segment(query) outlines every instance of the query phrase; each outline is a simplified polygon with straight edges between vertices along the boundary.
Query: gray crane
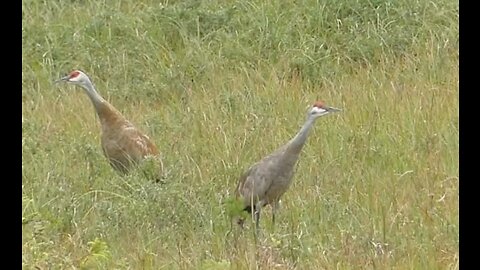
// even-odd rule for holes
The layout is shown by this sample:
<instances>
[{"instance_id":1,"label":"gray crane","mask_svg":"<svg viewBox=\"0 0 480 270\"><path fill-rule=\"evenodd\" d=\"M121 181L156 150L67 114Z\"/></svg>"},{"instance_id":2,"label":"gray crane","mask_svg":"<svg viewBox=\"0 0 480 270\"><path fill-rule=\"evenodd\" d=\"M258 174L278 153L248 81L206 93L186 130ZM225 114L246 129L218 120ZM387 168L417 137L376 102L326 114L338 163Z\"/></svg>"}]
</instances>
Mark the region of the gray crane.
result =
<instances>
[{"instance_id":1,"label":"gray crane","mask_svg":"<svg viewBox=\"0 0 480 270\"><path fill-rule=\"evenodd\" d=\"M239 180L236 190L236 197L242 201L244 206L243 210L252 215L252 207L255 218L255 225L258 231L259 226L260 212L261 208L267 205L272 205L272 223L275 224L275 215L279 205L280 197L284 194L291 184L294 173L295 166L310 131L316 119L327 114L340 111L342 110L336 108L325 106L323 102L317 100L308 112L306 121L294 138L271 154L256 163L243 173ZM243 227L244 218L238 218L237 223Z\"/></svg>"}]
</instances>

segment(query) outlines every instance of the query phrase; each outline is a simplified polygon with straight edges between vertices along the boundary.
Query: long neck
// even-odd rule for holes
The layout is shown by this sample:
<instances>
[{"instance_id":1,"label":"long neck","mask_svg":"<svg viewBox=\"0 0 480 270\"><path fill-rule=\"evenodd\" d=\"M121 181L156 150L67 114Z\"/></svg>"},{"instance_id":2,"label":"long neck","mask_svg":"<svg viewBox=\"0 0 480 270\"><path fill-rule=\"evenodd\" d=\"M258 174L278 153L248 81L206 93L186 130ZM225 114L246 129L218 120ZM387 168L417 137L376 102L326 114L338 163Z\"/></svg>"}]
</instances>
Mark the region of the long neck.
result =
<instances>
[{"instance_id":1,"label":"long neck","mask_svg":"<svg viewBox=\"0 0 480 270\"><path fill-rule=\"evenodd\" d=\"M98 94L93 85L89 82L81 85L91 100L98 115L100 119L102 126L109 125L125 121L125 120L121 113L117 110L110 104Z\"/></svg>"},{"instance_id":2,"label":"long neck","mask_svg":"<svg viewBox=\"0 0 480 270\"><path fill-rule=\"evenodd\" d=\"M85 84L81 84L82 88L84 88L85 91L91 100L98 114L100 112L106 101L100 96L91 83L87 83Z\"/></svg>"},{"instance_id":3,"label":"long neck","mask_svg":"<svg viewBox=\"0 0 480 270\"><path fill-rule=\"evenodd\" d=\"M305 143L309 133L313 125L315 120L313 118L309 117L308 117L306 121L300 130L296 135L288 144L286 151L287 152L292 155L298 156Z\"/></svg>"}]
</instances>

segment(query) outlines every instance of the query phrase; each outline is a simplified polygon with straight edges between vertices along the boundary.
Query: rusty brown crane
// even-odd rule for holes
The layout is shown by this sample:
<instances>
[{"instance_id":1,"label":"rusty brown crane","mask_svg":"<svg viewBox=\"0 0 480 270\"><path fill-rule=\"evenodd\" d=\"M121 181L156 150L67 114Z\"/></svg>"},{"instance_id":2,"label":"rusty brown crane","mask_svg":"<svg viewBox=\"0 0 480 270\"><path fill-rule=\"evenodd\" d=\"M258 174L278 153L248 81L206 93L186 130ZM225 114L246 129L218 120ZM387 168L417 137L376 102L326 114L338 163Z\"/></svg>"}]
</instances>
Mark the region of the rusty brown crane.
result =
<instances>
[{"instance_id":1,"label":"rusty brown crane","mask_svg":"<svg viewBox=\"0 0 480 270\"><path fill-rule=\"evenodd\" d=\"M254 164L240 177L236 190L236 197L242 201L244 206L243 210L254 214L256 228L259 229L259 221L261 208L267 205L272 205L272 222L275 223L275 215L278 208L280 198L287 190L291 184L294 173L295 166L310 131L316 119L334 112L340 111L340 109L327 106L322 101L316 101L308 112L306 121L294 138L271 154ZM240 218L237 222L243 226L244 219Z\"/></svg>"},{"instance_id":2,"label":"rusty brown crane","mask_svg":"<svg viewBox=\"0 0 480 270\"><path fill-rule=\"evenodd\" d=\"M92 102L101 124L101 144L104 154L113 168L122 174L127 174L133 167L137 165L147 157L152 156L160 165L163 169L157 148L150 138L139 130L97 92L94 86L88 76L80 70L74 70L64 77L55 82L65 82L82 87ZM162 171L158 173L155 180L160 181Z\"/></svg>"}]
</instances>

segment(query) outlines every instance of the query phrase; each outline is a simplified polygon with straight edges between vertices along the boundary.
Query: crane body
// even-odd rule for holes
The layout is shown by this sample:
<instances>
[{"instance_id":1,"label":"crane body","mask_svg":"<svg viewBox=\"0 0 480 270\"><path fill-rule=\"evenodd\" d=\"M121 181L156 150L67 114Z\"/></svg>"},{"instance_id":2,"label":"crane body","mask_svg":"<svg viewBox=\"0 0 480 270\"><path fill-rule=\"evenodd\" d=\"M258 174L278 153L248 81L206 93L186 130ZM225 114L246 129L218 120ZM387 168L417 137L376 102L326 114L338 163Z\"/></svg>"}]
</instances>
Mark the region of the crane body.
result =
<instances>
[{"instance_id":1,"label":"crane body","mask_svg":"<svg viewBox=\"0 0 480 270\"><path fill-rule=\"evenodd\" d=\"M310 110L304 124L297 134L287 143L279 148L271 154L265 157L253 165L241 175L236 190L236 197L242 201L245 207L244 211L254 215L255 219L255 224L258 230L261 208L267 205L272 205L272 222L275 223L275 215L279 206L279 201L281 197L288 189L292 182L295 170L295 166L299 158L302 149L307 139L309 133L316 119L327 114L340 111L340 109L325 106L323 102L317 101ZM240 218L238 222L241 226L245 220Z\"/></svg>"},{"instance_id":2,"label":"crane body","mask_svg":"<svg viewBox=\"0 0 480 270\"><path fill-rule=\"evenodd\" d=\"M99 118L101 126L101 144L103 152L112 167L118 172L122 174L127 174L134 167L146 158L150 156L156 157L163 169L159 155L158 149L148 136L143 133L138 129L119 112L116 108L103 98L97 91L87 75L79 70L75 70L68 75L55 82L65 82L81 86L85 91L92 103ZM158 177L157 181L161 180Z\"/></svg>"}]
</instances>

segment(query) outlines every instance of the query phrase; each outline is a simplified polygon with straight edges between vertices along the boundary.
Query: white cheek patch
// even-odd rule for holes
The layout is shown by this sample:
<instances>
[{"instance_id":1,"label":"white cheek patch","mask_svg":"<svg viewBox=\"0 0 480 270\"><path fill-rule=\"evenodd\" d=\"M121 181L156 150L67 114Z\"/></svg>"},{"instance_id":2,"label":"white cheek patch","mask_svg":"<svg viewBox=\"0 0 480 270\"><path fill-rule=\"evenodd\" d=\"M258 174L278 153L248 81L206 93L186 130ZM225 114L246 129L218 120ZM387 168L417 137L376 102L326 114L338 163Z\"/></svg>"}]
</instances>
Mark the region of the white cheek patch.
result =
<instances>
[{"instance_id":1,"label":"white cheek patch","mask_svg":"<svg viewBox=\"0 0 480 270\"><path fill-rule=\"evenodd\" d=\"M313 113L323 113L327 111L328 110L326 110L322 108L317 107L313 107L312 110Z\"/></svg>"}]
</instances>

